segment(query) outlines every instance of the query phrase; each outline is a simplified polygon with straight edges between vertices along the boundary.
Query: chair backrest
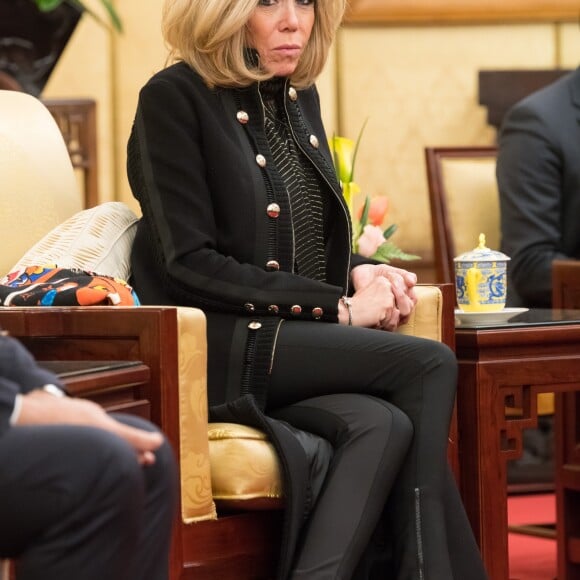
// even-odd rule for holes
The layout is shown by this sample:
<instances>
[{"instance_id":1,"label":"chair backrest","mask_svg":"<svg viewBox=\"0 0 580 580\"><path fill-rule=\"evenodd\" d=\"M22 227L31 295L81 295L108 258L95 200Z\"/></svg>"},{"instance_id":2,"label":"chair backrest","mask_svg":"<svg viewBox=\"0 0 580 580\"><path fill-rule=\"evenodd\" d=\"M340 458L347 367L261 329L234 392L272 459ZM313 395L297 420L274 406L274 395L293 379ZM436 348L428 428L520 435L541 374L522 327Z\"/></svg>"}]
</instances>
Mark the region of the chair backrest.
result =
<instances>
[{"instance_id":1,"label":"chair backrest","mask_svg":"<svg viewBox=\"0 0 580 580\"><path fill-rule=\"evenodd\" d=\"M472 250L477 246L479 233L484 233L486 237L486 245L493 249L499 249L500 235L499 198L495 173L497 148L493 146L463 146L459 147L429 147L425 149L432 228L434 258L437 283L455 283L453 258L461 253Z\"/></svg>"},{"instance_id":2,"label":"chair backrest","mask_svg":"<svg viewBox=\"0 0 580 580\"><path fill-rule=\"evenodd\" d=\"M552 308L575 309L580 309L580 260L555 260L552 264Z\"/></svg>"},{"instance_id":3,"label":"chair backrest","mask_svg":"<svg viewBox=\"0 0 580 580\"><path fill-rule=\"evenodd\" d=\"M4 275L28 249L49 231L78 211L82 209L83 203L72 165L61 132L47 108L36 98L23 92L0 90L0 227L3 243L0 253L0 278Z\"/></svg>"}]
</instances>

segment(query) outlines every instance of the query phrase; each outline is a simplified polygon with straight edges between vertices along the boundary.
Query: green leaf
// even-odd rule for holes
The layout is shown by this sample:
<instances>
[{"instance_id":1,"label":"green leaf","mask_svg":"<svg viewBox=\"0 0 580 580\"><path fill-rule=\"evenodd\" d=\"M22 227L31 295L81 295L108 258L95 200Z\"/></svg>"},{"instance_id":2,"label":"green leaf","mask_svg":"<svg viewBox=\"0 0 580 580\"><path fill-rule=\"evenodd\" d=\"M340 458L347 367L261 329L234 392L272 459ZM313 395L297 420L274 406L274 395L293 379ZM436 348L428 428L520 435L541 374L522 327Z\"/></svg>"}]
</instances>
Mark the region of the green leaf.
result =
<instances>
[{"instance_id":1,"label":"green leaf","mask_svg":"<svg viewBox=\"0 0 580 580\"><path fill-rule=\"evenodd\" d=\"M358 235L362 234L362 230L363 230L365 225L367 225L368 217L370 206L370 196L367 195L364 202L363 209L361 216L360 223L360 234Z\"/></svg>"},{"instance_id":2,"label":"green leaf","mask_svg":"<svg viewBox=\"0 0 580 580\"><path fill-rule=\"evenodd\" d=\"M364 122L358 135L353 153L351 174L349 181L354 181L354 173L355 163L360 143L363 133L368 121L368 116Z\"/></svg>"},{"instance_id":3,"label":"green leaf","mask_svg":"<svg viewBox=\"0 0 580 580\"><path fill-rule=\"evenodd\" d=\"M108 26L94 11L87 7L84 0L34 0L39 10L43 12L48 12L55 9L65 1L76 6L88 14L103 26ZM110 19L111 24L116 31L120 33L123 31L122 23L119 16L114 7L112 0L100 0Z\"/></svg>"},{"instance_id":4,"label":"green leaf","mask_svg":"<svg viewBox=\"0 0 580 580\"><path fill-rule=\"evenodd\" d=\"M405 253L392 242L384 242L371 257L372 258L381 262L388 263L394 259L409 261L421 259L421 256Z\"/></svg>"},{"instance_id":5,"label":"green leaf","mask_svg":"<svg viewBox=\"0 0 580 580\"><path fill-rule=\"evenodd\" d=\"M113 26L117 32L123 32L123 29L121 21L117 13L111 0L101 0L107 11L111 20Z\"/></svg>"},{"instance_id":6,"label":"green leaf","mask_svg":"<svg viewBox=\"0 0 580 580\"><path fill-rule=\"evenodd\" d=\"M122 32L122 24L118 15L113 5L111 0L100 0L110 18L113 28L118 32ZM67 0L72 4L78 6L103 26L107 26L100 16L87 6L84 0Z\"/></svg>"},{"instance_id":7,"label":"green leaf","mask_svg":"<svg viewBox=\"0 0 580 580\"><path fill-rule=\"evenodd\" d=\"M334 145L334 143L336 135L333 133L332 141L331 142L332 144L331 151L333 158L333 162L337 179L340 183L339 164L338 154Z\"/></svg>"},{"instance_id":8,"label":"green leaf","mask_svg":"<svg viewBox=\"0 0 580 580\"><path fill-rule=\"evenodd\" d=\"M48 12L58 7L64 0L35 0L37 6L40 11L44 12Z\"/></svg>"},{"instance_id":9,"label":"green leaf","mask_svg":"<svg viewBox=\"0 0 580 580\"><path fill-rule=\"evenodd\" d=\"M395 232L398 228L399 227L395 224L391 224L383 233L383 235L385 239L389 239Z\"/></svg>"}]
</instances>

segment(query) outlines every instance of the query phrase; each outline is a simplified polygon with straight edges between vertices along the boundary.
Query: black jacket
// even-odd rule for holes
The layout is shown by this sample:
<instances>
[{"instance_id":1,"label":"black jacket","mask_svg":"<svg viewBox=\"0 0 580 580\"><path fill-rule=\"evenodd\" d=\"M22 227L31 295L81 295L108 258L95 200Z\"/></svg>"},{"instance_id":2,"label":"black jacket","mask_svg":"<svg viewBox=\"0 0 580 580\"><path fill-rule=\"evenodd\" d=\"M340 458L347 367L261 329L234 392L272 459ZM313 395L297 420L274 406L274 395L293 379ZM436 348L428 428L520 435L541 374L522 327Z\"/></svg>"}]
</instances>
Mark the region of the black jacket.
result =
<instances>
[{"instance_id":1,"label":"black jacket","mask_svg":"<svg viewBox=\"0 0 580 580\"><path fill-rule=\"evenodd\" d=\"M513 306L546 307L551 306L551 266L554 259L580 258L580 228L577 223L580 213L580 68L517 103L506 116L500 133L497 172L500 199L502 240L501 249L512 259L508 264L508 303Z\"/></svg>"},{"instance_id":2,"label":"black jacket","mask_svg":"<svg viewBox=\"0 0 580 580\"><path fill-rule=\"evenodd\" d=\"M243 369L241 362L249 340L258 344L248 379L259 399L263 398L276 330L281 321L294 319L336 322L339 297L347 292L350 263L350 222L333 166L320 116L318 96L315 88L296 92L287 85L286 108L297 143L319 171L326 185L330 206L326 247L328 284L293 275L294 242L288 197L279 174L275 171L264 132L262 106L256 85L244 90L225 89L209 90L198 75L182 62L159 73L142 89L128 149L128 175L133 192L140 203L144 215L139 225L132 258L133 282L142 303L192 305L203 309L208 316L209 386L211 404L219 404L239 393ZM240 110L248 113L248 123L238 121ZM274 203L280 208L277 216L267 209Z\"/></svg>"},{"instance_id":3,"label":"black jacket","mask_svg":"<svg viewBox=\"0 0 580 580\"><path fill-rule=\"evenodd\" d=\"M325 240L327 284L293 274L294 238L288 196L281 177L275 168L264 131L263 107L257 84L245 89L208 89L199 76L186 65L179 62L156 75L142 88L128 150L128 174L133 193L140 202L143 214L134 243L132 259L133 284L143 304L167 304L195 306L205 311L208 322L208 387L212 419L245 423L267 430L280 456L285 483L286 517L279 577L287 576L299 529L312 503L310 479L313 463L320 465L320 452L331 458L328 445L317 437L305 442L303 435L263 415L278 325L296 320L308 320L315 324L336 323L339 298L347 292L351 259L351 225L336 176L321 120L318 96L315 87L297 92L286 82L285 107L296 143L318 171L327 203Z\"/></svg>"}]
</instances>

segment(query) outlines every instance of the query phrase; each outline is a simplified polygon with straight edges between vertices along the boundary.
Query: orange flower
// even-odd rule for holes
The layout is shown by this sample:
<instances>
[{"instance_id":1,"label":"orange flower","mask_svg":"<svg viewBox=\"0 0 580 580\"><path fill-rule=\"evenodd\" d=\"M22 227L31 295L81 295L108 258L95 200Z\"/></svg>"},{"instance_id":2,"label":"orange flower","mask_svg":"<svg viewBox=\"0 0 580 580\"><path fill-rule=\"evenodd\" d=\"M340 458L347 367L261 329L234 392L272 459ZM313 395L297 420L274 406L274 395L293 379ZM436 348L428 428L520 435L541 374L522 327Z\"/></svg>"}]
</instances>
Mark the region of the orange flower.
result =
<instances>
[{"instance_id":1,"label":"orange flower","mask_svg":"<svg viewBox=\"0 0 580 580\"><path fill-rule=\"evenodd\" d=\"M376 226L381 226L385 219L389 204L387 196L376 196L370 199L367 223ZM364 208L364 205L360 207L357 218L358 217L359 222L361 221Z\"/></svg>"}]
</instances>

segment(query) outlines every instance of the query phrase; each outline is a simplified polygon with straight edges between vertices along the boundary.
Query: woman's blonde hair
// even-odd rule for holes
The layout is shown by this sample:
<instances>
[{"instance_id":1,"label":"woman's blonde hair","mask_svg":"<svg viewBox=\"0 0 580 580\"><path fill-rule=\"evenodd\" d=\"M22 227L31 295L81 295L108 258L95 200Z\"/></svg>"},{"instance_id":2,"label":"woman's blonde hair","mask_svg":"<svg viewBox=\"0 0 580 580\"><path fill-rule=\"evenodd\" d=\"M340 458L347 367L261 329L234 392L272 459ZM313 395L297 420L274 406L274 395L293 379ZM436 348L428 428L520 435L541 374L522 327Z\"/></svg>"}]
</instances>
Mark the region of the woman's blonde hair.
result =
<instances>
[{"instance_id":1,"label":"woman's blonde hair","mask_svg":"<svg viewBox=\"0 0 580 580\"><path fill-rule=\"evenodd\" d=\"M247 23L259 0L165 0L162 16L162 31L164 39L170 50L169 60L183 60L200 74L209 87L245 87L256 81L270 78L271 74L250 63L246 57L247 43ZM346 6L346 0L314 0L315 18L311 36L291 80L298 89L312 85L323 68Z\"/></svg>"}]
</instances>

